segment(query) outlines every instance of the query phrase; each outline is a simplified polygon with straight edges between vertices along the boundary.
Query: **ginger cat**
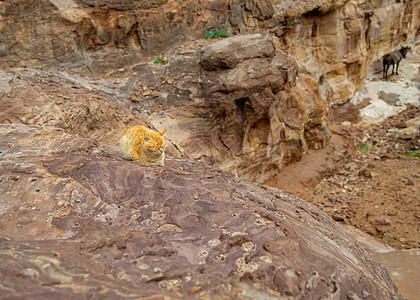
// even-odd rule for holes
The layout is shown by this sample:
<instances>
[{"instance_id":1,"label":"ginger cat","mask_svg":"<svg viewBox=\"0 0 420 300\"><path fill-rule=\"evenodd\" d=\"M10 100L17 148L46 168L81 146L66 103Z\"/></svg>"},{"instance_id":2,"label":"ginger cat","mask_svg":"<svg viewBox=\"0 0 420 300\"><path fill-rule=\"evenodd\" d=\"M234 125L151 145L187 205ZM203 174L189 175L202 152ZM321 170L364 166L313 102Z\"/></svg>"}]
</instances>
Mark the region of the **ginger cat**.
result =
<instances>
[{"instance_id":1,"label":"ginger cat","mask_svg":"<svg viewBox=\"0 0 420 300\"><path fill-rule=\"evenodd\" d=\"M121 139L119 145L124 159L131 160L141 163L160 166L164 166L164 151L166 143L163 136L166 130L159 132L155 132L141 125L136 125L127 129Z\"/></svg>"}]
</instances>

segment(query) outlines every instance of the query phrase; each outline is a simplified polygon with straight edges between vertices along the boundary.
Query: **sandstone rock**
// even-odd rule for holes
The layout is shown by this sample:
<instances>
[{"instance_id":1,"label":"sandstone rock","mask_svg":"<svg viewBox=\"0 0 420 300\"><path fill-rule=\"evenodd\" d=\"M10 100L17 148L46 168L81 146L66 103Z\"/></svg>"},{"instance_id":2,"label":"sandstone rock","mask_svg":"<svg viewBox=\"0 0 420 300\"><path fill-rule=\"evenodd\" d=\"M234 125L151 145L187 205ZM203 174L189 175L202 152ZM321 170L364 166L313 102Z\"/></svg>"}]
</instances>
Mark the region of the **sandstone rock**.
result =
<instances>
[{"instance_id":1,"label":"sandstone rock","mask_svg":"<svg viewBox=\"0 0 420 300\"><path fill-rule=\"evenodd\" d=\"M278 172L283 164L300 159L308 147L320 148L328 141L330 134L326 117L328 105L347 101L360 86L369 65L402 42L414 42L419 26L419 0L410 1L406 4L400 1L337 1L317 0L306 1L231 0L199 1L195 0L153 1L42 0L38 1L12 0L0 2L0 66L5 67L15 66L44 67L75 72L86 78L123 72L128 84L109 87L108 92L122 94L112 97L114 101L122 103L146 117L149 112L154 126L174 126L170 137L193 158L217 162L224 168L244 177L261 182ZM161 53L180 43L202 37L203 31L214 27L224 28L231 34L248 31L262 31L266 34L241 35L206 46L203 50L187 49L176 58L169 56L177 50L167 51L168 63L156 70L145 62L152 54ZM138 94L139 78L152 83L158 90L166 71L175 81L159 93L143 91L139 94L159 99L135 104L129 100L129 90ZM176 117L170 121L165 119L160 105L174 109L166 113Z\"/></svg>"},{"instance_id":2,"label":"sandstone rock","mask_svg":"<svg viewBox=\"0 0 420 300\"><path fill-rule=\"evenodd\" d=\"M104 70L119 68L134 64L146 54L162 52L177 44L187 40L202 37L203 31L215 27L222 27L232 33L257 31L271 32L279 37L283 51L287 52L321 85L321 95L332 103L344 103L360 87L369 65L378 60L386 53L404 43L414 44L420 24L419 14L420 0L414 0L407 3L399 1L378 1L310 0L287 1L251 0L216 0L212 1L180 0L135 1L131 0L113 1L83 0L42 0L35 2L27 0L3 1L0 5L0 57L5 57L1 64L8 66L17 64L22 66L49 65L59 62L85 73L87 68L95 74L103 74Z\"/></svg>"},{"instance_id":3,"label":"sandstone rock","mask_svg":"<svg viewBox=\"0 0 420 300\"><path fill-rule=\"evenodd\" d=\"M238 179L212 165L181 159L168 159L165 168L143 165L121 159L115 149L52 128L12 124L0 126L0 192L1 230L0 245L0 263L1 295L5 298L78 298L82 297L114 299L123 297L148 298L204 298L213 297L244 298L289 296L298 298L335 297L345 298L349 294L361 298L368 292L375 299L398 299L396 289L385 269L373 259L352 240L338 230L325 214L301 200L277 190L259 186ZM26 221L17 228L16 224L23 217Z\"/></svg>"},{"instance_id":4,"label":"sandstone rock","mask_svg":"<svg viewBox=\"0 0 420 300\"><path fill-rule=\"evenodd\" d=\"M152 1L140 0L135 1L131 0L109 0L104 3L104 1L98 0L74 0L84 6L93 7L109 7L109 8L123 11L130 10L140 9L145 10L162 6L168 2L168 0L156 0ZM57 1L52 1L53 3Z\"/></svg>"},{"instance_id":5,"label":"sandstone rock","mask_svg":"<svg viewBox=\"0 0 420 300\"><path fill-rule=\"evenodd\" d=\"M6 93L0 95L0 123L20 123L60 127L71 133L80 135L84 137L89 137L108 144L116 144L126 128L135 124L151 126L148 122L137 115L106 97L94 91L90 91L60 77L51 78L48 83L40 80L41 75L35 71L14 73L1 72L1 76L5 79L0 85Z\"/></svg>"},{"instance_id":6,"label":"sandstone rock","mask_svg":"<svg viewBox=\"0 0 420 300\"><path fill-rule=\"evenodd\" d=\"M36 70L17 70L8 72L0 71L0 87L3 92L0 95L0 123L20 123L47 126L53 126L61 128L68 132L88 138L92 138L100 142L112 145L116 145L127 127L135 125L143 125L152 128L150 122L124 107L111 100L108 95L102 94L95 90L90 90L61 76L57 73L48 75ZM169 142L166 151L171 155L178 156L182 154ZM43 75L47 76L48 81L43 80Z\"/></svg>"},{"instance_id":7,"label":"sandstone rock","mask_svg":"<svg viewBox=\"0 0 420 300\"><path fill-rule=\"evenodd\" d=\"M343 221L347 218L345 216L341 214L336 213L332 215L332 218L336 221Z\"/></svg>"},{"instance_id":8,"label":"sandstone rock","mask_svg":"<svg viewBox=\"0 0 420 300\"><path fill-rule=\"evenodd\" d=\"M200 62L204 69L212 71L220 69L234 69L237 65L245 60L256 58L273 57L275 53L275 49L273 43L267 38L263 38L267 35L259 34L251 34L247 35L240 35L227 39L222 40L208 45L203 48ZM235 48L235 52L231 50Z\"/></svg>"},{"instance_id":9,"label":"sandstone rock","mask_svg":"<svg viewBox=\"0 0 420 300\"><path fill-rule=\"evenodd\" d=\"M170 1L164 0L148 1L126 0L110 1L86 0L40 0L35 2L27 0L12 0L0 2L0 57L6 58L2 63L6 65L32 66L37 64L52 65L58 62L72 64L76 61L83 62L93 73L104 74L104 68L111 69L125 67L128 63L135 64L146 53L158 53L177 43L185 41L186 37L202 37L203 30L221 25L227 29L228 21L227 8L227 1L222 0L200 3L194 0L187 1L181 0ZM86 71L85 67L82 72Z\"/></svg>"},{"instance_id":10,"label":"sandstone rock","mask_svg":"<svg viewBox=\"0 0 420 300\"><path fill-rule=\"evenodd\" d=\"M381 225L389 225L390 223L390 222L387 218L383 218L385 219L375 220L375 222L376 224Z\"/></svg>"},{"instance_id":11,"label":"sandstone rock","mask_svg":"<svg viewBox=\"0 0 420 300\"><path fill-rule=\"evenodd\" d=\"M170 110L170 115L177 117L162 121L161 115L157 114L151 120L155 127L168 129L167 135L192 159L203 159L216 163L226 170L232 171L239 176L259 182L263 182L278 172L284 164L301 159L308 148L323 148L331 136L327 117L328 110L327 103L322 98L315 82L309 76L302 74L297 75L297 66L295 61L275 48L272 34L242 34L206 45L200 50L181 51L176 54L172 53L167 69L171 77L175 78L175 91L170 93L188 93L193 102L176 100L172 103L175 107Z\"/></svg>"},{"instance_id":12,"label":"sandstone rock","mask_svg":"<svg viewBox=\"0 0 420 300\"><path fill-rule=\"evenodd\" d=\"M291 55L298 61L300 66L310 72L319 82L323 96L328 98L331 103L344 104L354 92L360 88L368 67L374 61L379 59L391 49L398 48L400 43L414 42L420 19L413 16L419 12L420 1L413 1L407 5L398 1L383 2L361 1L331 1L316 0L312 1L283 1L275 6L277 13L272 17L277 21L269 25L271 30L276 32L287 43L285 48L290 49ZM411 20L413 26L408 25L405 20Z\"/></svg>"}]
</instances>

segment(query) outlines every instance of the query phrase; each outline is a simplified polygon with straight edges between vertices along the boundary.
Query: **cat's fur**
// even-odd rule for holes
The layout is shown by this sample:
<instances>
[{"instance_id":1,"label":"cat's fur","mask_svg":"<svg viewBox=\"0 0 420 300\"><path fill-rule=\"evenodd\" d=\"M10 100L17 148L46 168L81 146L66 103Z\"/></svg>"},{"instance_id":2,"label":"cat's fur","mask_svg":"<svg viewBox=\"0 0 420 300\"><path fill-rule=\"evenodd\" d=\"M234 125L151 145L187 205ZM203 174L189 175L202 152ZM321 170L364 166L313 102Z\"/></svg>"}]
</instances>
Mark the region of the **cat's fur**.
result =
<instances>
[{"instance_id":1,"label":"cat's fur","mask_svg":"<svg viewBox=\"0 0 420 300\"><path fill-rule=\"evenodd\" d=\"M136 125L127 129L121 139L119 145L124 159L135 161L141 163L160 166L164 166L164 151L166 144L163 134L167 131L157 132L153 131L141 125Z\"/></svg>"}]
</instances>

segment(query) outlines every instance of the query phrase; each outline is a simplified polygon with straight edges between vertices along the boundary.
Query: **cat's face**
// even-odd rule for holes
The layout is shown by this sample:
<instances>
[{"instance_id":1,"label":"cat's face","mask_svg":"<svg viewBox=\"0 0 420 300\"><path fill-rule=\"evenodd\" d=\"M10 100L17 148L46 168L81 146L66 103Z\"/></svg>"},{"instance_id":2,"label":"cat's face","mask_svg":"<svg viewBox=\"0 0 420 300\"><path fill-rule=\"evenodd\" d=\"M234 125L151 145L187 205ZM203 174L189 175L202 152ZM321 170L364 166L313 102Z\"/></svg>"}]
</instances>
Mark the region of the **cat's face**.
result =
<instances>
[{"instance_id":1,"label":"cat's face","mask_svg":"<svg viewBox=\"0 0 420 300\"><path fill-rule=\"evenodd\" d=\"M165 130L161 132L146 133L144 134L143 145L143 149L147 152L149 156L154 157L159 157L163 152L165 148L166 144L164 137L163 139L163 134L164 134L166 130Z\"/></svg>"}]
</instances>

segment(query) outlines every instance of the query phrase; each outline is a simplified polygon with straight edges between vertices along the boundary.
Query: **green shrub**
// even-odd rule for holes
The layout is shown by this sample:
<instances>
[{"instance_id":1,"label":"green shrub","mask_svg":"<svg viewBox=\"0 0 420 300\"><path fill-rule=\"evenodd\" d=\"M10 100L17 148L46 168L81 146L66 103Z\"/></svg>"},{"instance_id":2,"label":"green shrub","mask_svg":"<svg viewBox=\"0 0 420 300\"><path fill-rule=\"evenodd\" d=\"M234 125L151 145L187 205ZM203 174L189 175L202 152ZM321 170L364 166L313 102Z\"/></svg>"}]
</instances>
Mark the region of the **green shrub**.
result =
<instances>
[{"instance_id":1,"label":"green shrub","mask_svg":"<svg viewBox=\"0 0 420 300\"><path fill-rule=\"evenodd\" d=\"M218 28L214 28L209 31L205 31L204 34L205 39L214 39L220 37L224 38L229 36L227 32L225 30L221 29L219 30Z\"/></svg>"},{"instance_id":2,"label":"green shrub","mask_svg":"<svg viewBox=\"0 0 420 300\"><path fill-rule=\"evenodd\" d=\"M374 149L370 146L368 146L364 144L361 144L359 147L360 150L363 151L371 151Z\"/></svg>"},{"instance_id":3,"label":"green shrub","mask_svg":"<svg viewBox=\"0 0 420 300\"><path fill-rule=\"evenodd\" d=\"M163 59L161 57L157 57L154 61L154 64L159 64L163 63Z\"/></svg>"},{"instance_id":4,"label":"green shrub","mask_svg":"<svg viewBox=\"0 0 420 300\"><path fill-rule=\"evenodd\" d=\"M408 157L420 158L420 154L419 150L412 150L408 151L405 155Z\"/></svg>"}]
</instances>

